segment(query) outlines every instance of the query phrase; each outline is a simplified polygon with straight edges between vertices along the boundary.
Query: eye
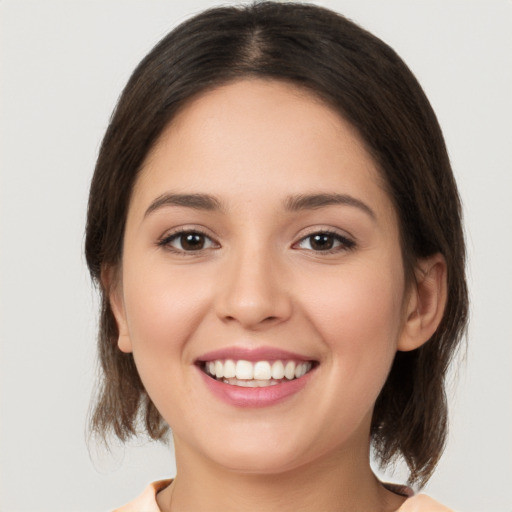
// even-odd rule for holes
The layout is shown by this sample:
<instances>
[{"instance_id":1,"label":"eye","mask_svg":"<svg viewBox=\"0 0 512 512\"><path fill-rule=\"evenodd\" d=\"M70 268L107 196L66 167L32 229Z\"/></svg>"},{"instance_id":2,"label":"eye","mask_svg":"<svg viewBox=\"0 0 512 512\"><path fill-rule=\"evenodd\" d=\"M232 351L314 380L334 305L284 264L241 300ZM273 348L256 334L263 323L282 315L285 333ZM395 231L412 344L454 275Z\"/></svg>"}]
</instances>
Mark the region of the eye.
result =
<instances>
[{"instance_id":1,"label":"eye","mask_svg":"<svg viewBox=\"0 0 512 512\"><path fill-rule=\"evenodd\" d=\"M158 244L176 252L195 252L218 247L218 245L212 239L202 232L195 230L189 230L185 231L181 231L170 235L161 240Z\"/></svg>"},{"instance_id":2,"label":"eye","mask_svg":"<svg viewBox=\"0 0 512 512\"><path fill-rule=\"evenodd\" d=\"M355 247L355 242L337 233L325 231L313 233L301 239L296 246L301 249L309 250L317 252L336 252L351 249Z\"/></svg>"}]
</instances>

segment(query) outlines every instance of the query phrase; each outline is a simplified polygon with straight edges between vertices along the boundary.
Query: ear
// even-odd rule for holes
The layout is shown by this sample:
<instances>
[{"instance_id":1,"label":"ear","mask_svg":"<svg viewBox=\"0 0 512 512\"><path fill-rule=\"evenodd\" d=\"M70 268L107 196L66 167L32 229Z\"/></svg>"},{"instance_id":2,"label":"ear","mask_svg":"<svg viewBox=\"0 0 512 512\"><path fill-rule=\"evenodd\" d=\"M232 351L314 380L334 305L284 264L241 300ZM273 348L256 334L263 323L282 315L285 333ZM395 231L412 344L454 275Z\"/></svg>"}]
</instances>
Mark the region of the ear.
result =
<instances>
[{"instance_id":1,"label":"ear","mask_svg":"<svg viewBox=\"0 0 512 512\"><path fill-rule=\"evenodd\" d=\"M447 271L445 258L438 253L432 256L418 260L415 270L415 283L411 283L410 292L405 307L405 321L398 344L397 349L401 351L409 351L418 348L430 339L438 327L442 319L446 304L447 296Z\"/></svg>"},{"instance_id":2,"label":"ear","mask_svg":"<svg viewBox=\"0 0 512 512\"><path fill-rule=\"evenodd\" d=\"M118 329L118 346L121 351L127 353L132 353L132 344L129 335L122 289L122 282L118 275L118 269L113 267L102 268L101 275L101 281L105 291L108 295L110 306L116 321Z\"/></svg>"}]
</instances>

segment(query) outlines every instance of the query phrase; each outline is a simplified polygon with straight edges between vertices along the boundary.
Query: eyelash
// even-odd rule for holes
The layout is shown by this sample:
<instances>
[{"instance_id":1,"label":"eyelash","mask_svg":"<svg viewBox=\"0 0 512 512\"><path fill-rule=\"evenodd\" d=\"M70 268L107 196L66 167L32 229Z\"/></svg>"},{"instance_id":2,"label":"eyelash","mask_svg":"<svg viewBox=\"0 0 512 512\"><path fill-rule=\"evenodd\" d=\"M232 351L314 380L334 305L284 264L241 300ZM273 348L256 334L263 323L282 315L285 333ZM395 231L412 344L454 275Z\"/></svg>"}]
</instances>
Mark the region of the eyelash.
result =
<instances>
[{"instance_id":1,"label":"eyelash","mask_svg":"<svg viewBox=\"0 0 512 512\"><path fill-rule=\"evenodd\" d=\"M202 231L198 229L182 229L169 235L158 241L157 245L160 247L163 247L169 250L178 254L185 255L192 255L200 253L213 247L202 248L195 250L186 250L182 248L180 249L172 246L171 244L175 241L186 235L197 235L201 237L205 240L209 240L212 245L218 245L212 238Z\"/></svg>"},{"instance_id":2,"label":"eyelash","mask_svg":"<svg viewBox=\"0 0 512 512\"><path fill-rule=\"evenodd\" d=\"M318 254L325 255L334 254L355 249L356 245L355 241L352 240L338 233L338 232L326 229L315 231L301 238L299 242L295 243L293 247L295 247L304 242L310 239L310 246L311 244L311 239L316 236L326 236L332 238L334 243L338 242L338 245L332 248L326 250L322 250L306 249Z\"/></svg>"},{"instance_id":3,"label":"eyelash","mask_svg":"<svg viewBox=\"0 0 512 512\"><path fill-rule=\"evenodd\" d=\"M157 246L165 248L180 255L190 255L199 254L206 250L219 247L219 244L204 232L198 229L182 229L171 234L158 241ZM339 242L337 246L325 250L305 249L312 252L324 255L334 254L355 249L356 242L334 231L325 229L313 232L303 237L291 247L296 248L309 239L311 247L311 239L316 236L325 236L331 238L333 244ZM204 247L194 250L187 250L183 248L179 248L173 247L172 242L177 240L186 235L196 235L202 237L204 241L209 240L211 247Z\"/></svg>"}]
</instances>

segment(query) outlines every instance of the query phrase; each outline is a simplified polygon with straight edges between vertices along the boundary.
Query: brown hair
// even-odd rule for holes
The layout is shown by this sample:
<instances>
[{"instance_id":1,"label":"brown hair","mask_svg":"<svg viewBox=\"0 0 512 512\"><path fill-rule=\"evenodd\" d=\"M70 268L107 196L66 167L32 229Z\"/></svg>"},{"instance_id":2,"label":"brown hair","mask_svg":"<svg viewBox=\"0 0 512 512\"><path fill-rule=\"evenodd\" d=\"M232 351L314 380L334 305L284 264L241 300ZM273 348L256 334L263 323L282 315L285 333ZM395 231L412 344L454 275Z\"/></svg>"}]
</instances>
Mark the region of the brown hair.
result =
<instances>
[{"instance_id":1,"label":"brown hair","mask_svg":"<svg viewBox=\"0 0 512 512\"><path fill-rule=\"evenodd\" d=\"M465 330L468 305L465 277L465 254L459 197L441 131L434 113L415 77L393 50L380 40L344 17L324 8L305 4L264 2L242 7L215 8L199 14L174 29L139 64L122 93L102 143L90 191L85 248L87 262L93 279L100 286L102 302L98 341L102 374L99 393L91 421L92 431L104 435L114 432L122 441L136 434L139 420L152 439L163 439L168 428L145 391L137 372L132 355L121 352L117 347L118 330L101 277L102 270L119 267L122 257L123 237L131 191L144 159L177 111L198 94L227 82L247 77L260 77L287 81L311 91L337 111L356 128L378 165L398 214L405 271L410 280L415 260L440 252L447 263L448 297L443 320L433 337L420 348L410 352L398 352L386 383L376 402L371 431L373 448L383 466L402 456L410 468L410 482L424 484L431 475L443 450L447 427L445 384L446 371Z\"/></svg>"}]
</instances>

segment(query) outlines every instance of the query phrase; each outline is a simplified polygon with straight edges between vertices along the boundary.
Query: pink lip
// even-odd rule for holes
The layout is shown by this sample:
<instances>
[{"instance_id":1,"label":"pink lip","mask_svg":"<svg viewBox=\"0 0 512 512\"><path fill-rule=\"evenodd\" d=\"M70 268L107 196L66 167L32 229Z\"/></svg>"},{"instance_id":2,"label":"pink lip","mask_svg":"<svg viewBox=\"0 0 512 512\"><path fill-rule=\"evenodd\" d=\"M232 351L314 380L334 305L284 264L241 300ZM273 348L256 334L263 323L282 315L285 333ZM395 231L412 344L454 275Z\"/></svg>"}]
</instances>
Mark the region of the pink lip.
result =
<instances>
[{"instance_id":1,"label":"pink lip","mask_svg":"<svg viewBox=\"0 0 512 512\"><path fill-rule=\"evenodd\" d=\"M208 390L216 397L222 401L230 405L243 408L256 407L266 407L277 404L294 395L303 389L308 384L315 373L316 367L300 378L288 381L272 386L257 388L250 388L231 385L217 380L209 376L197 366L197 370ZM224 358L216 355L215 358L220 359ZM295 359L295 356L288 358Z\"/></svg>"},{"instance_id":2,"label":"pink lip","mask_svg":"<svg viewBox=\"0 0 512 512\"><path fill-rule=\"evenodd\" d=\"M202 362L231 359L236 360L244 360L254 362L264 360L268 361L279 360L309 361L314 360L303 355L271 347L259 347L255 348L239 347L230 347L221 349L209 352L197 358L197 362Z\"/></svg>"}]
</instances>

